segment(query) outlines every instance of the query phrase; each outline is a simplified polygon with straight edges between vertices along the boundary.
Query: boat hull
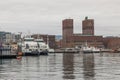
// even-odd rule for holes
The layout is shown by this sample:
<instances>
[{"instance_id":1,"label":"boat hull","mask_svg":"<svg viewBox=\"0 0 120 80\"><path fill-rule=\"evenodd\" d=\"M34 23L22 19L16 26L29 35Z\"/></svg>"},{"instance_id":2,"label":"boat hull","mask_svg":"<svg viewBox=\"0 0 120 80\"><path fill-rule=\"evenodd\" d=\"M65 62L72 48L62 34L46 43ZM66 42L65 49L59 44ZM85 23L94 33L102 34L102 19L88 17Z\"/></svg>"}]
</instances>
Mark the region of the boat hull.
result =
<instances>
[{"instance_id":1,"label":"boat hull","mask_svg":"<svg viewBox=\"0 0 120 80\"><path fill-rule=\"evenodd\" d=\"M23 56L35 56L44 55L48 55L48 52L25 52L24 54L23 52Z\"/></svg>"},{"instance_id":2,"label":"boat hull","mask_svg":"<svg viewBox=\"0 0 120 80\"><path fill-rule=\"evenodd\" d=\"M100 51L83 51L83 53L100 53Z\"/></svg>"},{"instance_id":3,"label":"boat hull","mask_svg":"<svg viewBox=\"0 0 120 80\"><path fill-rule=\"evenodd\" d=\"M48 52L46 51L42 51L44 52L40 52L40 55L48 55Z\"/></svg>"}]
</instances>

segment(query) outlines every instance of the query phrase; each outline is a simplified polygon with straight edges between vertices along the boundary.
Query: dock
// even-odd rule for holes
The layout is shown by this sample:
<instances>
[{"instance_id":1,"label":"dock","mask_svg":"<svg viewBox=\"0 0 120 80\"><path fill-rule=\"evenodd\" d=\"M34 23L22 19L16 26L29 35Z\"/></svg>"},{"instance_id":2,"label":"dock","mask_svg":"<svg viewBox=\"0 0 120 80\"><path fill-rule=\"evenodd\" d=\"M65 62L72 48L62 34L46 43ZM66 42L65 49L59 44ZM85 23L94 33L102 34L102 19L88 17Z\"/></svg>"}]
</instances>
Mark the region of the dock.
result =
<instances>
[{"instance_id":1,"label":"dock","mask_svg":"<svg viewBox=\"0 0 120 80\"><path fill-rule=\"evenodd\" d=\"M0 59L12 59L17 57L16 51L12 51L9 47L5 48L7 47L4 47L0 48Z\"/></svg>"},{"instance_id":2,"label":"dock","mask_svg":"<svg viewBox=\"0 0 120 80\"><path fill-rule=\"evenodd\" d=\"M81 51L77 50L57 50L53 51L48 52L50 53L79 53Z\"/></svg>"},{"instance_id":3,"label":"dock","mask_svg":"<svg viewBox=\"0 0 120 80\"><path fill-rule=\"evenodd\" d=\"M17 57L17 55L0 55L0 59L13 59Z\"/></svg>"}]
</instances>

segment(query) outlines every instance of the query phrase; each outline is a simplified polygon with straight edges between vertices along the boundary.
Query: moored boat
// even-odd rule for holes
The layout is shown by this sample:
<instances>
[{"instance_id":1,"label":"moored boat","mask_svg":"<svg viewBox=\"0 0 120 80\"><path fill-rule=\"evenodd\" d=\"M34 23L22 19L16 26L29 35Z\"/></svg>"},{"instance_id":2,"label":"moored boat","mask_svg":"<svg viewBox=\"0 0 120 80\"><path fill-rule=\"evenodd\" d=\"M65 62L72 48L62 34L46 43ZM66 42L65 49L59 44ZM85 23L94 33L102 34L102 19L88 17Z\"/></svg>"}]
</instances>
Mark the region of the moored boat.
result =
<instances>
[{"instance_id":1,"label":"moored boat","mask_svg":"<svg viewBox=\"0 0 120 80\"><path fill-rule=\"evenodd\" d=\"M35 39L35 43L36 42L38 47L38 51L40 54L41 55L48 55L49 48L48 44L46 44L42 38L38 38L40 39Z\"/></svg>"},{"instance_id":2,"label":"moored boat","mask_svg":"<svg viewBox=\"0 0 120 80\"><path fill-rule=\"evenodd\" d=\"M33 40L35 39L30 37L26 37L22 40L24 41L19 42L18 46L20 47L23 54L24 55L39 55L37 43Z\"/></svg>"},{"instance_id":3,"label":"moored boat","mask_svg":"<svg viewBox=\"0 0 120 80\"><path fill-rule=\"evenodd\" d=\"M82 48L83 49L81 49L83 53L99 53L100 51L100 49L96 47L92 46L88 46L87 42L84 47L83 45Z\"/></svg>"}]
</instances>

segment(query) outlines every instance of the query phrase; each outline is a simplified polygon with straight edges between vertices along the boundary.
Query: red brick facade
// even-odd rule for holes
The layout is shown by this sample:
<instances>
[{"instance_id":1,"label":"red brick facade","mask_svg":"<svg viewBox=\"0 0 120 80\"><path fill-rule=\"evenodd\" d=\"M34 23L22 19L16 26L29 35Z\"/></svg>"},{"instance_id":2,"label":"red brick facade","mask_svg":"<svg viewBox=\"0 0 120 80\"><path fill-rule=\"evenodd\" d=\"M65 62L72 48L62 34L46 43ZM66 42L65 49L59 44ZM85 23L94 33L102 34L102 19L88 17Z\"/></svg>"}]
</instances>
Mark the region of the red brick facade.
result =
<instances>
[{"instance_id":1,"label":"red brick facade","mask_svg":"<svg viewBox=\"0 0 120 80\"><path fill-rule=\"evenodd\" d=\"M72 41L71 43L71 37L73 34L73 19L66 19L62 21L62 31L63 29L62 33L63 37L62 43L63 41L62 47L67 47L71 46Z\"/></svg>"},{"instance_id":2,"label":"red brick facade","mask_svg":"<svg viewBox=\"0 0 120 80\"><path fill-rule=\"evenodd\" d=\"M62 25L63 37L61 45L62 44L61 46L65 48L66 47L72 47L84 45L86 42L90 45L98 47L103 47L107 48L114 49L120 48L120 38L116 37L109 37L103 38L103 36L94 36L94 20L92 19L88 19L86 16L85 20L82 21L82 34L73 34L73 19L67 19L63 20Z\"/></svg>"},{"instance_id":3,"label":"red brick facade","mask_svg":"<svg viewBox=\"0 0 120 80\"><path fill-rule=\"evenodd\" d=\"M82 21L82 31L83 35L94 35L94 20L92 19L88 19L86 16L86 19Z\"/></svg>"},{"instance_id":4,"label":"red brick facade","mask_svg":"<svg viewBox=\"0 0 120 80\"><path fill-rule=\"evenodd\" d=\"M75 34L72 38L74 43L74 48L76 46L80 46L85 44L87 41L87 44L93 46L101 48L104 47L103 44L103 37L101 36L85 36L79 35L81 36L75 36Z\"/></svg>"},{"instance_id":5,"label":"red brick facade","mask_svg":"<svg viewBox=\"0 0 120 80\"><path fill-rule=\"evenodd\" d=\"M92 45L98 47L103 47L103 37L101 36L94 36L94 20L92 19L88 19L86 18L82 23L82 29L83 33L81 35L75 34L73 34L73 19L67 19L63 20L62 24L63 38L62 43L62 47L65 47L63 48L67 47L71 47L82 46L86 42L90 45Z\"/></svg>"},{"instance_id":6,"label":"red brick facade","mask_svg":"<svg viewBox=\"0 0 120 80\"><path fill-rule=\"evenodd\" d=\"M104 42L105 48L116 49L120 48L120 38L118 37L106 37L105 39L104 37Z\"/></svg>"}]
</instances>

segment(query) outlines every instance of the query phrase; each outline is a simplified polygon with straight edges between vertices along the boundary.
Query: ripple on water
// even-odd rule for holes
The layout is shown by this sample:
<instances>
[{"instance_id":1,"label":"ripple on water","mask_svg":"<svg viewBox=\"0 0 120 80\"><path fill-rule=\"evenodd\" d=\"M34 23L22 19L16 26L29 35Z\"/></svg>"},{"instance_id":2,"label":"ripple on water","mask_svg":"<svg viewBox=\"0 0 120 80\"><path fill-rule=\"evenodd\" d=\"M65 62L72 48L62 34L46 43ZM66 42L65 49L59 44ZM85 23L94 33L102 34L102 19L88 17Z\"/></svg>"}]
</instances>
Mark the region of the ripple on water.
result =
<instances>
[{"instance_id":1,"label":"ripple on water","mask_svg":"<svg viewBox=\"0 0 120 80\"><path fill-rule=\"evenodd\" d=\"M22 60L11 59L9 60L0 60L0 80L9 80L7 79L14 80L51 80L119 80L120 78L120 55L116 54L108 53L103 53L102 55L98 53L99 54L67 54L59 53L55 55L53 54L49 54L48 56L30 57L23 57Z\"/></svg>"}]
</instances>

